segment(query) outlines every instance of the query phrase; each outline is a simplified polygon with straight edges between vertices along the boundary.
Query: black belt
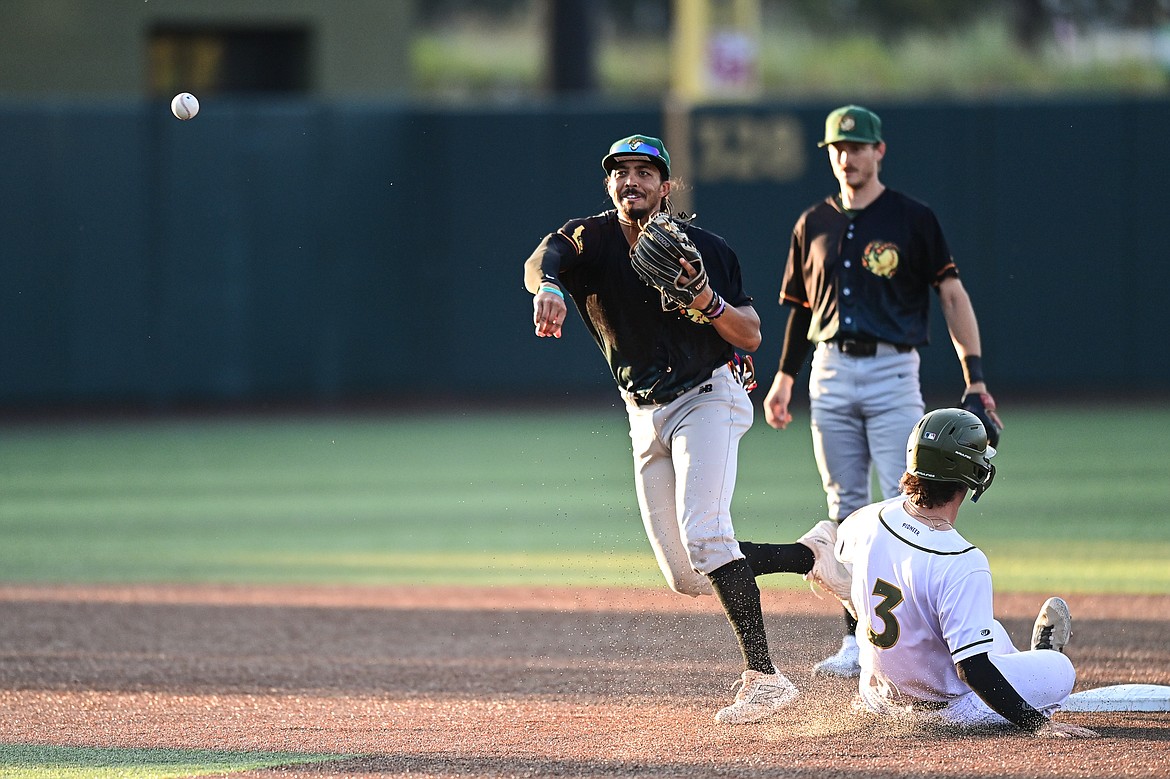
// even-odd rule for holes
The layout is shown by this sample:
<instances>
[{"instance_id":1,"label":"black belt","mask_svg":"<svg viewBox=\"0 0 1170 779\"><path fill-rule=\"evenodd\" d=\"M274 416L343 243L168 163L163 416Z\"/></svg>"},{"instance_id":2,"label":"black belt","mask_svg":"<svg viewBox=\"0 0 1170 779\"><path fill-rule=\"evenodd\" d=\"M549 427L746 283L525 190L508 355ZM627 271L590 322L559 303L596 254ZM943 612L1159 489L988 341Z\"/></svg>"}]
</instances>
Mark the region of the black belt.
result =
<instances>
[{"instance_id":1,"label":"black belt","mask_svg":"<svg viewBox=\"0 0 1170 779\"><path fill-rule=\"evenodd\" d=\"M711 380L713 373L688 382L672 390L662 393L656 393L653 399L635 395L630 396L636 406L641 407L659 405L664 405L673 401L680 397L687 392L704 383Z\"/></svg>"},{"instance_id":2,"label":"black belt","mask_svg":"<svg viewBox=\"0 0 1170 779\"><path fill-rule=\"evenodd\" d=\"M876 355L880 341L851 338L840 338L834 340L842 354L858 357L870 357ZM892 344L899 353L906 353L912 350L912 346Z\"/></svg>"}]
</instances>

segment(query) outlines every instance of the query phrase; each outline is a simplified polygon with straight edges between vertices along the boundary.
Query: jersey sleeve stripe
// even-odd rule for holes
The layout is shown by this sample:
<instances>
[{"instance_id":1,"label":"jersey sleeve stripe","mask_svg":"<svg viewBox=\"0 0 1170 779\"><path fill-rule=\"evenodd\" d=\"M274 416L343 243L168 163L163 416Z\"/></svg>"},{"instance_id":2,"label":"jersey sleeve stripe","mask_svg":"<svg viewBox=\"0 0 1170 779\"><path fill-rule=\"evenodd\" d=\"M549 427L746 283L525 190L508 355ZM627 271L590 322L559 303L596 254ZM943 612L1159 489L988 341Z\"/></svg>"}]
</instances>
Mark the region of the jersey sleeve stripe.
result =
<instances>
[{"instance_id":1,"label":"jersey sleeve stripe","mask_svg":"<svg viewBox=\"0 0 1170 779\"><path fill-rule=\"evenodd\" d=\"M578 245L578 242L564 232L563 228L555 233L556 236L563 239L572 249L575 254L580 255L582 247Z\"/></svg>"},{"instance_id":2,"label":"jersey sleeve stripe","mask_svg":"<svg viewBox=\"0 0 1170 779\"><path fill-rule=\"evenodd\" d=\"M933 286L937 287L945 278L952 277L958 277L959 275L956 264L952 261L938 271L936 273Z\"/></svg>"},{"instance_id":3,"label":"jersey sleeve stripe","mask_svg":"<svg viewBox=\"0 0 1170 779\"><path fill-rule=\"evenodd\" d=\"M991 644L993 640L991 637L980 641L974 642L954 650L951 654L954 656L964 652L974 647L977 647L986 644Z\"/></svg>"}]
</instances>

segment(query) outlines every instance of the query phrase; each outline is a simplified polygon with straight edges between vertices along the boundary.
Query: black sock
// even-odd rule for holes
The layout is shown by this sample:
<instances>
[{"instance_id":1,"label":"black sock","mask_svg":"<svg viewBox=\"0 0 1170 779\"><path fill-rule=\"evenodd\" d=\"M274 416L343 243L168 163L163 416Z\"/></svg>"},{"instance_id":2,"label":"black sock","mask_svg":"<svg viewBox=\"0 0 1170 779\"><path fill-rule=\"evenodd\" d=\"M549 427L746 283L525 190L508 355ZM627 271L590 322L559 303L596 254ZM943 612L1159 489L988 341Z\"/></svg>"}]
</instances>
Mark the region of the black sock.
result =
<instances>
[{"instance_id":1,"label":"black sock","mask_svg":"<svg viewBox=\"0 0 1170 779\"><path fill-rule=\"evenodd\" d=\"M739 545L753 572L756 576L774 573L795 573L803 575L811 571L814 563L814 553L807 545L800 543L777 544L740 541Z\"/></svg>"},{"instance_id":2,"label":"black sock","mask_svg":"<svg viewBox=\"0 0 1170 779\"><path fill-rule=\"evenodd\" d=\"M857 619L852 616L846 609L843 612L846 629L846 635L854 636L858 623Z\"/></svg>"},{"instance_id":3,"label":"black sock","mask_svg":"<svg viewBox=\"0 0 1170 779\"><path fill-rule=\"evenodd\" d=\"M772 675L776 670L770 657L760 601L760 593L752 570L746 560L734 560L707 575L710 580L736 636L747 668Z\"/></svg>"}]
</instances>

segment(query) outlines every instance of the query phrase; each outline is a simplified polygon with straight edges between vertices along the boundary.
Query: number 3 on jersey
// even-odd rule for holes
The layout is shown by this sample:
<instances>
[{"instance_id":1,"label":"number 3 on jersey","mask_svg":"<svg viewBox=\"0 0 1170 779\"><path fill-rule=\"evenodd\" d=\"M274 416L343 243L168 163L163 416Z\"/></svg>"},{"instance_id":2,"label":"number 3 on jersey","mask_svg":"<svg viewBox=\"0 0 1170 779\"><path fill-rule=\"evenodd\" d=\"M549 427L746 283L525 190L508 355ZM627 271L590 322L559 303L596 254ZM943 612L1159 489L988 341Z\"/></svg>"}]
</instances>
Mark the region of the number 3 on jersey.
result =
<instances>
[{"instance_id":1,"label":"number 3 on jersey","mask_svg":"<svg viewBox=\"0 0 1170 779\"><path fill-rule=\"evenodd\" d=\"M872 593L882 599L873 609L874 615L881 620L884 630L880 633L875 632L872 622L868 632L868 640L878 648L887 649L895 645L899 639L900 629L897 619L893 614L893 610L904 600L903 592L894 585L881 579L877 579Z\"/></svg>"}]
</instances>

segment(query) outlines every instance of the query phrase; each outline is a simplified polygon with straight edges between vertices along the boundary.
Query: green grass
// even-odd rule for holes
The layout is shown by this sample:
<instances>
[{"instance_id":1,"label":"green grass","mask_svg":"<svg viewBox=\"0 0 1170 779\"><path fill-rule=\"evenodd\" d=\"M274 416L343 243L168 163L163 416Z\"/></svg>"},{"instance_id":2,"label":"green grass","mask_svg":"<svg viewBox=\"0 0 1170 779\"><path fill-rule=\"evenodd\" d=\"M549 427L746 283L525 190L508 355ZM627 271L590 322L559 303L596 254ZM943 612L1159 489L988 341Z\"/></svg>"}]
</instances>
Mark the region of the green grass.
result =
<instances>
[{"instance_id":1,"label":"green grass","mask_svg":"<svg viewBox=\"0 0 1170 779\"><path fill-rule=\"evenodd\" d=\"M760 30L758 62L762 97L785 99L823 97L916 98L946 95L978 98L999 95L1100 94L1164 95L1170 73L1153 55L1125 52L1115 43L1086 40L1076 47L1061 47L1052 39L1029 51L1017 42L1009 19L993 14L943 32L909 29L890 41L871 31L838 30L831 34L813 32L796 18L765 16ZM471 16L419 31L412 43L412 65L417 92L441 98L498 97L509 99L542 94L546 88L545 31L535 15ZM605 29L597 40L596 67L600 95L639 99L662 97L671 90L674 73L668 34L631 36L618 27Z\"/></svg>"},{"instance_id":2,"label":"green grass","mask_svg":"<svg viewBox=\"0 0 1170 779\"><path fill-rule=\"evenodd\" d=\"M760 57L761 77L766 92L785 97L849 96L866 95L907 98L953 95L970 97L1088 93L1093 94L1161 94L1167 86L1167 70L1157 62L1135 56L1106 59L1066 52L1051 43L1033 52L1019 47L1007 22L993 17L944 33L909 31L892 43L874 35L848 34L829 39L796 28L770 30L762 36Z\"/></svg>"},{"instance_id":3,"label":"green grass","mask_svg":"<svg viewBox=\"0 0 1170 779\"><path fill-rule=\"evenodd\" d=\"M124 749L0 744L0 779L170 779L336 760L343 756L288 753L253 753L168 749Z\"/></svg>"},{"instance_id":4,"label":"green grass","mask_svg":"<svg viewBox=\"0 0 1170 779\"><path fill-rule=\"evenodd\" d=\"M132 422L14 427L0 433L0 582L162 582L402 584L415 583L662 586L636 511L625 416L617 407L590 411L413 416ZM1170 524L1164 521L1170 498L1170 451L1162 432L1170 427L1170 410L1145 407L1112 409L1047 408L1010 411L994 487L978 505L968 505L959 519L962 532L989 553L998 589L1170 593ZM768 428L761 417L743 442L735 514L740 538L789 542L824 514L824 500L812 457L806 417L781 434ZM778 576L762 582L770 587L804 587L799 577Z\"/></svg>"},{"instance_id":5,"label":"green grass","mask_svg":"<svg viewBox=\"0 0 1170 779\"><path fill-rule=\"evenodd\" d=\"M0 438L0 583L165 582L400 584L414 583L663 586L644 538L634 501L627 429L620 408L591 411L417 416L130 422L9 427ZM960 530L989 554L998 591L1170 593L1170 525L1164 518L1170 499L1170 449L1165 442L1170 409L1143 406L1112 409L1063 407L1010 410L993 489L960 516ZM806 417L781 434L759 420L743 442L735 521L741 538L791 540L824 514L824 500L812 457ZM128 749L0 744L0 779L166 779L342 759L343 755ZM805 588L796 575L765 579L765 587Z\"/></svg>"}]
</instances>

